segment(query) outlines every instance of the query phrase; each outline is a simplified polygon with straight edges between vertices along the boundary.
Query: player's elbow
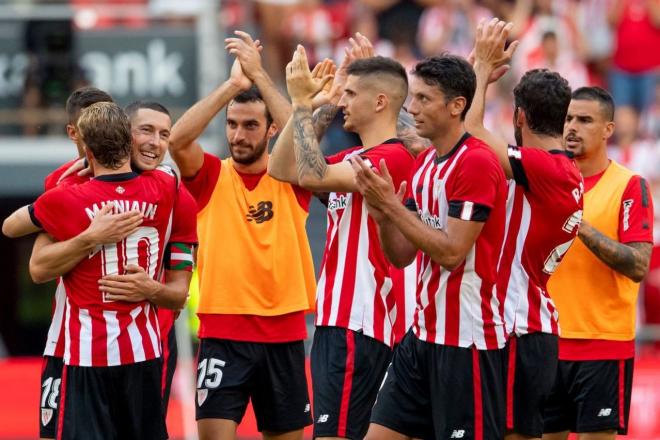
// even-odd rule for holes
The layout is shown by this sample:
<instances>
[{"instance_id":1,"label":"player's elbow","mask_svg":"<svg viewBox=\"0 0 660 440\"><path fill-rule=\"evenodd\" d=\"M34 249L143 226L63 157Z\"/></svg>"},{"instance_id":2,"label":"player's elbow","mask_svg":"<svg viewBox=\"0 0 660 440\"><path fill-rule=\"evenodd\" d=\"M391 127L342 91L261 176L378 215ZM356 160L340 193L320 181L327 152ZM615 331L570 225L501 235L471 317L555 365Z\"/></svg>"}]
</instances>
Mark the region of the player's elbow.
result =
<instances>
[{"instance_id":1,"label":"player's elbow","mask_svg":"<svg viewBox=\"0 0 660 440\"><path fill-rule=\"evenodd\" d=\"M2 234L9 238L14 238L18 237L17 231L13 228L11 216L10 218L6 218L3 222L2 227Z\"/></svg>"},{"instance_id":2,"label":"player's elbow","mask_svg":"<svg viewBox=\"0 0 660 440\"><path fill-rule=\"evenodd\" d=\"M411 264L415 259L415 255L414 254L410 257L401 253L389 253L386 255L388 259L392 264L392 265L399 269L405 268Z\"/></svg>"},{"instance_id":3,"label":"player's elbow","mask_svg":"<svg viewBox=\"0 0 660 440\"><path fill-rule=\"evenodd\" d=\"M42 284L50 281L55 278L49 274L46 270L38 264L31 257L29 264L29 272L33 282L37 284Z\"/></svg>"},{"instance_id":4,"label":"player's elbow","mask_svg":"<svg viewBox=\"0 0 660 440\"><path fill-rule=\"evenodd\" d=\"M279 167L273 165L271 160L268 164L267 168L267 172L269 176L279 181L288 183L297 184L296 180L289 176Z\"/></svg>"},{"instance_id":5,"label":"player's elbow","mask_svg":"<svg viewBox=\"0 0 660 440\"><path fill-rule=\"evenodd\" d=\"M448 254L441 257L436 260L443 268L449 271L455 270L462 265L465 260L466 256L460 253L451 253L453 254Z\"/></svg>"}]
</instances>

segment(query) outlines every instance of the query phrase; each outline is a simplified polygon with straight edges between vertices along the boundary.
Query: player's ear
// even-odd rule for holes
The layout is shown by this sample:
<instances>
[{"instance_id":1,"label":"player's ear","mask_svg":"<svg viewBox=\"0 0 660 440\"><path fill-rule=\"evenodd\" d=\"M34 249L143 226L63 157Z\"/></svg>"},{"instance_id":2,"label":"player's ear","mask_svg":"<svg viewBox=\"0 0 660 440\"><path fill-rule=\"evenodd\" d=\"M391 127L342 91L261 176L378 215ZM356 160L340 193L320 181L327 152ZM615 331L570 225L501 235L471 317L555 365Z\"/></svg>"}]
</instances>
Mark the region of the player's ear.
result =
<instances>
[{"instance_id":1,"label":"player's ear","mask_svg":"<svg viewBox=\"0 0 660 440\"><path fill-rule=\"evenodd\" d=\"M516 107L515 111L514 112L514 123L516 127L520 127L521 128L526 121L526 116L524 112L520 107Z\"/></svg>"},{"instance_id":2,"label":"player's ear","mask_svg":"<svg viewBox=\"0 0 660 440\"><path fill-rule=\"evenodd\" d=\"M611 121L606 123L604 130L604 139L609 139L614 133L615 127L615 123Z\"/></svg>"},{"instance_id":3,"label":"player's ear","mask_svg":"<svg viewBox=\"0 0 660 440\"><path fill-rule=\"evenodd\" d=\"M67 135L74 143L78 141L78 136L76 128L73 124L67 124L66 127Z\"/></svg>"},{"instance_id":4,"label":"player's ear","mask_svg":"<svg viewBox=\"0 0 660 440\"><path fill-rule=\"evenodd\" d=\"M449 110L452 117L460 117L467 104L467 100L463 96L458 96L450 101L448 107L449 105Z\"/></svg>"},{"instance_id":5,"label":"player's ear","mask_svg":"<svg viewBox=\"0 0 660 440\"><path fill-rule=\"evenodd\" d=\"M270 138L271 138L277 134L279 130L279 128L275 122L272 122L269 127L267 131L267 137Z\"/></svg>"},{"instance_id":6,"label":"player's ear","mask_svg":"<svg viewBox=\"0 0 660 440\"><path fill-rule=\"evenodd\" d=\"M389 103L389 97L383 93L381 93L376 96L376 105L375 110L376 112L380 112L384 110L388 107Z\"/></svg>"}]
</instances>

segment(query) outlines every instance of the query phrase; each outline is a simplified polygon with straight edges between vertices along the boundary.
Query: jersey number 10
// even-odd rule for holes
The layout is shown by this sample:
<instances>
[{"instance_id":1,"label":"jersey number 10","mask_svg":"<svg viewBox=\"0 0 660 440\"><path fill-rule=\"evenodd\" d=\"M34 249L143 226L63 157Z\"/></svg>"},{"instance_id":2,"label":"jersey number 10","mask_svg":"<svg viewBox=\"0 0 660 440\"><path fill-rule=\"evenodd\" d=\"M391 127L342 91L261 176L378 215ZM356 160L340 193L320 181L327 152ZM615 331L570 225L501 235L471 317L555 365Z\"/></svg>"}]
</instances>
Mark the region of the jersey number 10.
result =
<instances>
[{"instance_id":1,"label":"jersey number 10","mask_svg":"<svg viewBox=\"0 0 660 440\"><path fill-rule=\"evenodd\" d=\"M159 240L159 233L156 228L148 226L142 226L122 240L116 243L102 245L96 248L90 257L100 250L102 263L102 276L110 275L123 274L126 266L131 264L138 265L144 269L151 278L155 278L158 263L160 255ZM110 302L113 300L106 300L104 294L103 302Z\"/></svg>"}]
</instances>

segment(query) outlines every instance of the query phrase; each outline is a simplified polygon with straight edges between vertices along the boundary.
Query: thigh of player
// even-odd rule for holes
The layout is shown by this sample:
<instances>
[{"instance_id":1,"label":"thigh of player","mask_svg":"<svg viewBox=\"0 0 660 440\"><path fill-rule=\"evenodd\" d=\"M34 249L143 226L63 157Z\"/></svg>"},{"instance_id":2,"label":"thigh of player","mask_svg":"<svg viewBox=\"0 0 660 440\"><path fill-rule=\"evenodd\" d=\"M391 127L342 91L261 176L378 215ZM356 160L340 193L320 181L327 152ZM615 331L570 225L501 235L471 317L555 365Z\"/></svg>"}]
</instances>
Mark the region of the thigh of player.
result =
<instances>
[{"instance_id":1,"label":"thigh of player","mask_svg":"<svg viewBox=\"0 0 660 440\"><path fill-rule=\"evenodd\" d=\"M64 366L62 357L44 356L41 377L41 393L39 417L40 438L45 439L52 439L56 438L56 424L58 416L58 411L60 399L60 387L62 375L62 371Z\"/></svg>"},{"instance_id":2,"label":"thigh of player","mask_svg":"<svg viewBox=\"0 0 660 440\"><path fill-rule=\"evenodd\" d=\"M196 419L225 419L240 423L246 410L250 396L255 368L260 363L263 356L262 344L257 343L208 338L203 338L200 343L197 366L196 403Z\"/></svg>"},{"instance_id":3,"label":"thigh of player","mask_svg":"<svg viewBox=\"0 0 660 440\"><path fill-rule=\"evenodd\" d=\"M507 349L506 428L516 433L539 438L543 433L543 416L545 406L555 382L558 360L558 336L544 333L534 333L512 338L508 341Z\"/></svg>"},{"instance_id":4,"label":"thigh of player","mask_svg":"<svg viewBox=\"0 0 660 440\"><path fill-rule=\"evenodd\" d=\"M259 432L284 433L299 430L312 423L311 410L305 366L305 354L303 341L296 342L263 344L264 352L264 357L256 369L253 389L251 395Z\"/></svg>"},{"instance_id":5,"label":"thigh of player","mask_svg":"<svg viewBox=\"0 0 660 440\"><path fill-rule=\"evenodd\" d=\"M431 391L428 360L433 347L427 343L419 341L413 333L409 331L394 352L392 361L388 368L371 414L371 425L368 438L381 438L373 425L379 425L403 435L412 438L434 438L431 412Z\"/></svg>"},{"instance_id":6,"label":"thigh of player","mask_svg":"<svg viewBox=\"0 0 660 440\"><path fill-rule=\"evenodd\" d=\"M634 359L621 360L575 361L576 367L571 386L571 396L575 402L576 410L576 432L591 432L615 430L620 434L626 434L630 407Z\"/></svg>"},{"instance_id":7,"label":"thigh of player","mask_svg":"<svg viewBox=\"0 0 660 440\"><path fill-rule=\"evenodd\" d=\"M504 349L496 350L478 350L474 347L470 348L436 345L429 361L431 404L435 438L500 440L504 436L505 412Z\"/></svg>"},{"instance_id":8,"label":"thigh of player","mask_svg":"<svg viewBox=\"0 0 660 440\"><path fill-rule=\"evenodd\" d=\"M58 439L129 439L152 438L157 440L166 439L167 435L160 397L160 361L156 359L133 364L109 367L88 367L66 366L63 373L60 413L58 421Z\"/></svg>"},{"instance_id":9,"label":"thigh of player","mask_svg":"<svg viewBox=\"0 0 660 440\"><path fill-rule=\"evenodd\" d=\"M312 379L314 398L314 437L336 437L354 439L362 439L367 432L371 411L384 375L391 358L391 349L386 345L359 332L336 327L316 327L311 357Z\"/></svg>"}]
</instances>

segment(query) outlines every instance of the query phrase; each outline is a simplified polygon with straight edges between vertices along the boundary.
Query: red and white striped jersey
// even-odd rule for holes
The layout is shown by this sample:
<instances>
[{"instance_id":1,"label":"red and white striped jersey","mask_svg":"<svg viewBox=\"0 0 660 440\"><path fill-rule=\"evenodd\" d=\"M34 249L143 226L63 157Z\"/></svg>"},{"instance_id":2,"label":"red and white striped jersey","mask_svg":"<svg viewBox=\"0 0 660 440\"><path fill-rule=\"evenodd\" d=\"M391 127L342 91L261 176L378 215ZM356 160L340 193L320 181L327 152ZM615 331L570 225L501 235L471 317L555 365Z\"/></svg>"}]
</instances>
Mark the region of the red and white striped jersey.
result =
<instances>
[{"instance_id":1,"label":"red and white striped jersey","mask_svg":"<svg viewBox=\"0 0 660 440\"><path fill-rule=\"evenodd\" d=\"M537 332L559 335L558 313L546 287L548 279L555 270L576 237L582 216L584 186L580 172L574 162L562 151L546 151L538 148L509 146L509 159L513 172L513 179L509 181L507 206L506 234L498 268L498 280L497 289L500 302L504 304L504 313L507 332L521 335Z\"/></svg>"},{"instance_id":2,"label":"red and white striped jersey","mask_svg":"<svg viewBox=\"0 0 660 440\"><path fill-rule=\"evenodd\" d=\"M496 278L496 268L504 234L506 193L506 184L504 174L494 153L481 141L466 133L448 154L439 157L433 147L418 155L410 189L411 195L406 205L417 212L424 223L437 230L442 230L446 228L449 217L467 221L485 222L483 228L462 264L452 271L446 270L421 251L418 255L420 273L417 291L417 308L412 329L420 340L438 344L462 347L474 346L478 349L496 349L505 346L506 338L500 306L495 290Z\"/></svg>"},{"instance_id":3,"label":"red and white striped jersey","mask_svg":"<svg viewBox=\"0 0 660 440\"><path fill-rule=\"evenodd\" d=\"M334 326L359 331L388 345L392 345L392 326L388 314L387 297L392 287L392 281L389 274L389 264L383 252L379 241L377 225L369 215L362 196L357 193L330 193L328 201L326 242L321 271L317 287L317 326ZM385 160L396 188L410 176L414 159L399 140L394 139L368 149L357 147L345 150L326 159L329 164L337 163L358 155L377 169L381 158Z\"/></svg>"},{"instance_id":4,"label":"red and white striped jersey","mask_svg":"<svg viewBox=\"0 0 660 440\"><path fill-rule=\"evenodd\" d=\"M189 212L196 212L196 203L189 191L183 185L179 184L179 192L175 202L171 235L167 241L175 241L185 243L197 243L196 230L196 217L190 216ZM64 287L59 277L57 287L53 298L52 317L48 332L44 355L63 358L65 346L65 327L66 295ZM61 186L77 185L89 181L89 177L80 177L75 173L58 182L60 176L74 164L78 158L61 166L46 177L44 186L46 191ZM170 174L174 172L166 166L161 166L156 170Z\"/></svg>"},{"instance_id":5,"label":"red and white striped jersey","mask_svg":"<svg viewBox=\"0 0 660 440\"><path fill-rule=\"evenodd\" d=\"M66 297L64 288L61 284L61 279L57 280L58 285L53 298L52 313L53 315L47 336L47 340L44 355L62 358L64 354L64 324L65 302ZM68 176L60 182L59 180L64 173L80 159L77 158L65 163L49 174L44 180L44 190L48 191L54 188L59 184L64 185L71 185L83 183L90 179L85 176L78 176L76 172Z\"/></svg>"},{"instance_id":6,"label":"red and white striped jersey","mask_svg":"<svg viewBox=\"0 0 660 440\"><path fill-rule=\"evenodd\" d=\"M33 221L59 241L74 237L84 230L105 203L114 203L116 213L138 208L145 218L138 230L120 242L99 246L62 278L61 288L66 292L64 324L65 345L64 360L67 365L90 366L107 366L128 364L160 357L160 346L156 309L146 301L134 303L107 301L98 288L98 279L105 275L122 273L127 264L138 264L154 278L158 276L162 265L164 249L171 232L173 209L178 193L175 176L159 169L139 175L132 173L102 176L80 185L56 188L44 194L36 201L31 210ZM193 244L196 240L195 228L175 240ZM194 216L195 212L183 213Z\"/></svg>"},{"instance_id":7,"label":"red and white striped jersey","mask_svg":"<svg viewBox=\"0 0 660 440\"><path fill-rule=\"evenodd\" d=\"M413 263L402 269L390 266L390 274L393 285L391 293L388 297L388 307L390 319L393 325L394 343L398 344L412 326L416 307L416 296L418 280L418 268L419 260L415 259Z\"/></svg>"}]
</instances>

